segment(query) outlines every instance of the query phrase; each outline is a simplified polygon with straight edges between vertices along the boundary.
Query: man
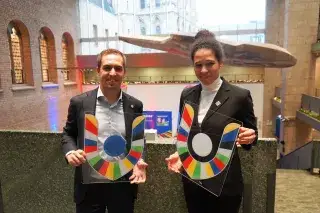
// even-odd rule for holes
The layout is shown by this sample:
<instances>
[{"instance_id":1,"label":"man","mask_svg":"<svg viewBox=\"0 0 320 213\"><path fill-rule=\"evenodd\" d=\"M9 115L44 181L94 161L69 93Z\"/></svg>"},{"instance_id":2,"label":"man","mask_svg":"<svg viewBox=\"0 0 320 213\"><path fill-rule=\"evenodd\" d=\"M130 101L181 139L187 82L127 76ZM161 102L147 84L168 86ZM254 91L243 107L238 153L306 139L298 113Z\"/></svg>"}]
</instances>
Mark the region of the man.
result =
<instances>
[{"instance_id":1,"label":"man","mask_svg":"<svg viewBox=\"0 0 320 213\"><path fill-rule=\"evenodd\" d=\"M94 114L98 120L99 126L98 137L99 141L104 140L108 134L112 134L109 128L105 128L107 124L113 123L121 134L125 136L127 143L131 142L132 122L137 116L142 115L143 110L143 106L142 102L127 94L121 90L121 84L126 72L125 68L126 62L124 54L117 50L113 49L108 49L103 51L98 55L97 64L97 69L100 79L99 87L93 90L71 98L68 112L68 116L66 124L63 130L62 149L69 164L75 167L74 188L74 198L77 213L105 213L106 209L111 213L134 213L134 203L137 193L137 184L145 182L146 178L146 174L145 170L147 165L141 158L131 173L126 176L128 181L117 183L103 183L98 177L99 175L86 164L86 154L83 150L84 126L84 114L89 113ZM84 176L93 178L96 182L89 184L84 184ZM131 147L128 143L126 148Z\"/></svg>"}]
</instances>

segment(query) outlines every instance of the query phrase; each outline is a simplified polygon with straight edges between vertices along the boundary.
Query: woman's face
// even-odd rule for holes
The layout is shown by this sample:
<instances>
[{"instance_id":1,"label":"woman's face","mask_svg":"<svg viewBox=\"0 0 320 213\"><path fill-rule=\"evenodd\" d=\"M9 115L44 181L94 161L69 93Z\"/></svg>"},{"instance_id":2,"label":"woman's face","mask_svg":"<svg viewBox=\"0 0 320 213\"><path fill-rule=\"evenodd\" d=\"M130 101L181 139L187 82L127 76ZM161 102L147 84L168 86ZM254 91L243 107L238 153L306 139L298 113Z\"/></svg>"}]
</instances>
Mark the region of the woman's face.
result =
<instances>
[{"instance_id":1,"label":"woman's face","mask_svg":"<svg viewBox=\"0 0 320 213\"><path fill-rule=\"evenodd\" d=\"M200 49L195 52L194 59L194 70L197 77L204 85L209 85L213 83L219 76L219 72L220 68L222 65L222 63L219 63L214 53L209 49L207 49L203 48L205 49Z\"/></svg>"}]
</instances>

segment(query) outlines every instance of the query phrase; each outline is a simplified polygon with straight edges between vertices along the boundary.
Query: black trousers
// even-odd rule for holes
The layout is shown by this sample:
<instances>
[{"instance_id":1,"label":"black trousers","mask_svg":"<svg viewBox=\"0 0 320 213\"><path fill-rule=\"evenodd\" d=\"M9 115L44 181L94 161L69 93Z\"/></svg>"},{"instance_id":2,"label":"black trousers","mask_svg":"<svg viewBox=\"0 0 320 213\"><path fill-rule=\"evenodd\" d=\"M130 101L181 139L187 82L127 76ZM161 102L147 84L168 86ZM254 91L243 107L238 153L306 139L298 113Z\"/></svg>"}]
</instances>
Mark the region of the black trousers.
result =
<instances>
[{"instance_id":1,"label":"black trousers","mask_svg":"<svg viewBox=\"0 0 320 213\"><path fill-rule=\"evenodd\" d=\"M242 199L242 195L236 195L230 196L222 195L219 197L217 197L201 187L192 182L187 180L184 177L183 184L185 198L188 210L188 213L238 213L239 211Z\"/></svg>"},{"instance_id":2,"label":"black trousers","mask_svg":"<svg viewBox=\"0 0 320 213\"><path fill-rule=\"evenodd\" d=\"M130 187L129 183L114 183L110 184L94 184L88 185L87 189L86 194L82 202L76 204L76 213L105 213L107 208L108 213L134 213L134 207L135 197L132 192L132 187Z\"/></svg>"}]
</instances>

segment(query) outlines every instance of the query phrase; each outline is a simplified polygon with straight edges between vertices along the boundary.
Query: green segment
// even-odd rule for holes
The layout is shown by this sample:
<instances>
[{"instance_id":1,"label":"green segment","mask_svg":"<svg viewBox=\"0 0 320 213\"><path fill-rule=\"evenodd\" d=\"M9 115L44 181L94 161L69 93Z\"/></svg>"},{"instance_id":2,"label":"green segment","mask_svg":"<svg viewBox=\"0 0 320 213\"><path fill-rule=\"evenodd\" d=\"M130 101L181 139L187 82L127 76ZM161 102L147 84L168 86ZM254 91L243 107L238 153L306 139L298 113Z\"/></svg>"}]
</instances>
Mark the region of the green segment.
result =
<instances>
[{"instance_id":1,"label":"green segment","mask_svg":"<svg viewBox=\"0 0 320 213\"><path fill-rule=\"evenodd\" d=\"M193 178L200 178L201 170L201 163L197 161L193 175Z\"/></svg>"},{"instance_id":2,"label":"green segment","mask_svg":"<svg viewBox=\"0 0 320 213\"><path fill-rule=\"evenodd\" d=\"M188 151L187 147L179 147L178 150L178 154L180 155L184 153L188 152Z\"/></svg>"},{"instance_id":3,"label":"green segment","mask_svg":"<svg viewBox=\"0 0 320 213\"><path fill-rule=\"evenodd\" d=\"M89 160L89 164L93 166L102 158L98 155L97 156Z\"/></svg>"},{"instance_id":4,"label":"green segment","mask_svg":"<svg viewBox=\"0 0 320 213\"><path fill-rule=\"evenodd\" d=\"M143 147L141 146L132 146L132 150L133 150L137 152L141 152L139 153L143 152Z\"/></svg>"},{"instance_id":5,"label":"green segment","mask_svg":"<svg viewBox=\"0 0 320 213\"><path fill-rule=\"evenodd\" d=\"M221 154L217 153L216 157L226 165L227 163L228 165L229 159L229 158Z\"/></svg>"},{"instance_id":6,"label":"green segment","mask_svg":"<svg viewBox=\"0 0 320 213\"><path fill-rule=\"evenodd\" d=\"M115 163L114 166L114 179L117 179L121 177L121 173L119 165L119 163Z\"/></svg>"}]
</instances>

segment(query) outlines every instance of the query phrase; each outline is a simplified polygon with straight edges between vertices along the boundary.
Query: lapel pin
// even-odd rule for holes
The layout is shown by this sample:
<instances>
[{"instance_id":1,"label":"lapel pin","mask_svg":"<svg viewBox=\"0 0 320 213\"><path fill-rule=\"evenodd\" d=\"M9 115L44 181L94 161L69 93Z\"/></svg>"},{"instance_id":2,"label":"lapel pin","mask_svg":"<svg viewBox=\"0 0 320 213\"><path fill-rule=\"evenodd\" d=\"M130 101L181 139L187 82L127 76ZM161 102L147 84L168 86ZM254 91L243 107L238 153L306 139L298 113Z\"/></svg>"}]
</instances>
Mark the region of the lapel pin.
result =
<instances>
[{"instance_id":1,"label":"lapel pin","mask_svg":"<svg viewBox=\"0 0 320 213\"><path fill-rule=\"evenodd\" d=\"M218 106L222 103L219 101L218 101L214 104L217 106Z\"/></svg>"},{"instance_id":2,"label":"lapel pin","mask_svg":"<svg viewBox=\"0 0 320 213\"><path fill-rule=\"evenodd\" d=\"M131 108L134 108L134 105L131 105Z\"/></svg>"}]
</instances>

